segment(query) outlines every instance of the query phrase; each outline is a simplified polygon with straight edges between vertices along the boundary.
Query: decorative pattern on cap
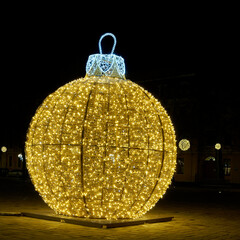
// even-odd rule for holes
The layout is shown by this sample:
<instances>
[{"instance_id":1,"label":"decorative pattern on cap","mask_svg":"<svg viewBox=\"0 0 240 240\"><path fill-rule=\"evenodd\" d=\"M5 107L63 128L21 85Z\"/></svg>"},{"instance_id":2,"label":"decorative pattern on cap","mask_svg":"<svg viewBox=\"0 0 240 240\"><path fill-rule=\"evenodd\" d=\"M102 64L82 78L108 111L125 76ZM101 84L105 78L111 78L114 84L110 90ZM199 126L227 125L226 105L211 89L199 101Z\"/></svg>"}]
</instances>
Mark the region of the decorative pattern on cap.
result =
<instances>
[{"instance_id":1,"label":"decorative pattern on cap","mask_svg":"<svg viewBox=\"0 0 240 240\"><path fill-rule=\"evenodd\" d=\"M86 74L89 76L108 76L115 77L123 79L125 79L125 66L124 59L120 56L117 55L113 53L115 49L116 43L116 37L111 33L104 33L106 34L102 35L99 41L99 54L93 54L88 57L88 60L86 66ZM111 36L114 40L114 43L110 54L103 54L102 51L101 43L102 39L107 36Z\"/></svg>"}]
</instances>

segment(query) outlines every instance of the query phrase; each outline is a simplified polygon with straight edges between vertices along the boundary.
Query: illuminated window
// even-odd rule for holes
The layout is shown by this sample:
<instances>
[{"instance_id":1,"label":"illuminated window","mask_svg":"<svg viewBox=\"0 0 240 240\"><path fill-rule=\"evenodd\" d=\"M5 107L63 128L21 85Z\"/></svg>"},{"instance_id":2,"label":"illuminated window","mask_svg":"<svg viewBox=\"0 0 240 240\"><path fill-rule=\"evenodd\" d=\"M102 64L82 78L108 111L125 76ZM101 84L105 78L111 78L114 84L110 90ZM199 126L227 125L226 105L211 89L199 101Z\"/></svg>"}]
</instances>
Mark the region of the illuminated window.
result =
<instances>
[{"instance_id":1,"label":"illuminated window","mask_svg":"<svg viewBox=\"0 0 240 240\"><path fill-rule=\"evenodd\" d=\"M229 159L224 159L224 166L223 164L224 168L224 175L226 176L230 176L231 170L231 160Z\"/></svg>"},{"instance_id":2,"label":"illuminated window","mask_svg":"<svg viewBox=\"0 0 240 240\"><path fill-rule=\"evenodd\" d=\"M184 158L178 158L177 161L177 174L184 174Z\"/></svg>"}]
</instances>

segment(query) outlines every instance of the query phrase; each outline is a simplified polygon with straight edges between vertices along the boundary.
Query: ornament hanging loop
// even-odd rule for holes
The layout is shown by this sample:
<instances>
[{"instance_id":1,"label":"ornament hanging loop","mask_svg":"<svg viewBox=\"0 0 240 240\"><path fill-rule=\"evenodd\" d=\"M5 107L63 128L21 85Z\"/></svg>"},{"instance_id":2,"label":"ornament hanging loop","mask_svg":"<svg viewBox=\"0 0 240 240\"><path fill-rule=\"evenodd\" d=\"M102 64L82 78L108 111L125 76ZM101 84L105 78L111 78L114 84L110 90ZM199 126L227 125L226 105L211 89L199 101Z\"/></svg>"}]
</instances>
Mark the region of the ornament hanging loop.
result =
<instances>
[{"instance_id":1,"label":"ornament hanging loop","mask_svg":"<svg viewBox=\"0 0 240 240\"><path fill-rule=\"evenodd\" d=\"M103 34L99 40L99 53L102 54L102 50L101 43L102 39L107 36L111 36L112 37L114 41L111 53L109 54L113 54L114 51L116 46L116 41L117 43L115 35L111 33L106 33L104 34Z\"/></svg>"},{"instance_id":2,"label":"ornament hanging loop","mask_svg":"<svg viewBox=\"0 0 240 240\"><path fill-rule=\"evenodd\" d=\"M100 53L96 54L89 55L88 60L86 66L86 72L87 76L108 76L118 78L125 79L125 65L124 60L122 57L115 54L114 53L115 48L116 44L116 38L114 34L110 33L105 33L100 37L99 42L99 52ZM113 46L110 54L103 54L102 51L102 47L101 45L102 39L107 36L110 36L114 39Z\"/></svg>"}]
</instances>

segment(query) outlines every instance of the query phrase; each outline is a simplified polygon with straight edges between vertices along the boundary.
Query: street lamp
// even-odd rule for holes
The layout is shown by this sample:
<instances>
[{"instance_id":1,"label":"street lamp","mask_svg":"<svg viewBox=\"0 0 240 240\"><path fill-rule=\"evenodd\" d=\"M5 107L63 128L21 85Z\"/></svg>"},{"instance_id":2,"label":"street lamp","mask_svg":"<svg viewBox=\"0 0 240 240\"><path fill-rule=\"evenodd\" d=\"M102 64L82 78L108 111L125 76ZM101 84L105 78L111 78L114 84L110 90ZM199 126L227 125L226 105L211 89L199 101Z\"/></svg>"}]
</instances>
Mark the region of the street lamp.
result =
<instances>
[{"instance_id":1,"label":"street lamp","mask_svg":"<svg viewBox=\"0 0 240 240\"><path fill-rule=\"evenodd\" d=\"M219 143L217 143L215 144L216 156L217 172L217 176L219 180L222 180L223 176L223 171L222 164L221 155L222 157L221 152L221 144Z\"/></svg>"},{"instance_id":2,"label":"street lamp","mask_svg":"<svg viewBox=\"0 0 240 240\"><path fill-rule=\"evenodd\" d=\"M2 146L1 148L2 154L3 152L2 159L2 168L4 165L4 161L5 163L5 167L7 170L7 155L6 157L7 153L6 155L7 149L7 147L6 146Z\"/></svg>"}]
</instances>

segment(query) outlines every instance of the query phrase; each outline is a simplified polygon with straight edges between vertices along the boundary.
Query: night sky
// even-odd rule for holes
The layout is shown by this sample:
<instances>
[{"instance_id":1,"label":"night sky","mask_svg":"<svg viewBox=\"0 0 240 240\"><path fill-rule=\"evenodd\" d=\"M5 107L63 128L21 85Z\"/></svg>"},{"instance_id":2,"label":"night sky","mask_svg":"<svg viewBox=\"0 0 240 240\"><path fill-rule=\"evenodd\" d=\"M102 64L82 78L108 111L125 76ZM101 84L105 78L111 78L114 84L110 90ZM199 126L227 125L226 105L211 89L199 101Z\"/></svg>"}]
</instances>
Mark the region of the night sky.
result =
<instances>
[{"instance_id":1,"label":"night sky","mask_svg":"<svg viewBox=\"0 0 240 240\"><path fill-rule=\"evenodd\" d=\"M0 145L16 144L20 145L24 143L26 133L29 123L37 108L48 95L64 84L77 78L85 76L85 65L90 54L98 53L98 41L101 35L107 32L112 32L117 38L115 53L125 58L126 70L126 77L135 82L152 79L157 79L163 76L182 73L186 74L195 73L197 82L201 80L204 84L226 89L226 97L239 96L237 77L233 72L237 65L232 54L236 52L235 46L236 36L234 28L235 18L234 7L228 6L181 6L172 4L172 6L160 6L156 1L156 6L146 2L140 5L130 7L122 2L117 2L110 7L103 3L98 6L93 6L86 4L82 6L67 6L63 5L47 6L33 5L5 6L1 8L1 76L0 97L1 108ZM113 40L109 37L103 40L103 52L110 52ZM143 86L148 89L147 82ZM149 86L155 83L149 81Z\"/></svg>"}]
</instances>

